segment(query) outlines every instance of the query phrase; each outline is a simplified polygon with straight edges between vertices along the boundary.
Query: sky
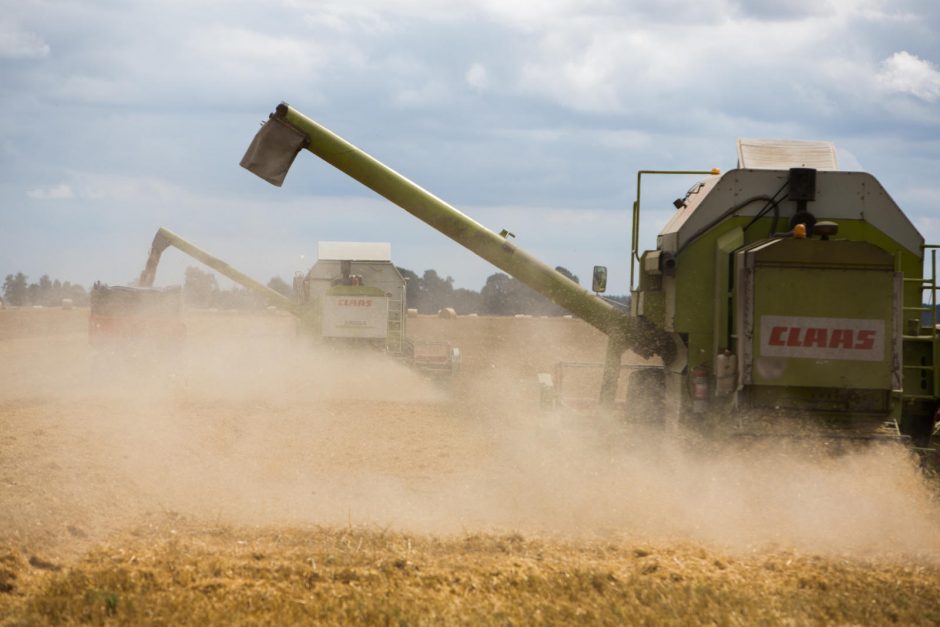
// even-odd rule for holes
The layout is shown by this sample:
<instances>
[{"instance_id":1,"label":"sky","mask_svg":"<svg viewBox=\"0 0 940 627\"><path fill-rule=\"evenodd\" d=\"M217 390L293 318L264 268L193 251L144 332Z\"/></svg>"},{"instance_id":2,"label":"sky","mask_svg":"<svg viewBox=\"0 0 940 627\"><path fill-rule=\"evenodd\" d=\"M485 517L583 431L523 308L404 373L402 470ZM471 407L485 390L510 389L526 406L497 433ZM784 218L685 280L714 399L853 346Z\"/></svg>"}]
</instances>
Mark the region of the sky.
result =
<instances>
[{"instance_id":1,"label":"sky","mask_svg":"<svg viewBox=\"0 0 940 627\"><path fill-rule=\"evenodd\" d=\"M9 0L0 12L0 277L22 270L34 281L42 275L82 283L128 284L141 272L155 230L165 226L263 282L310 268L320 241L390 241L394 263L420 273L432 267L459 287L479 289L495 268L308 153L300 154L282 188L275 188L237 166L254 133L281 100L295 107L493 230L509 229L518 245L552 266L562 265L587 282L594 264L609 266L609 293L627 293L631 208L638 169L730 169L736 165L735 140L740 137L834 141L842 169L871 171L931 243L940 240L940 4L932 0L662 0L655 2L599 0L272 0L262 1L168 0ZM694 177L644 178L641 248L649 248ZM156 283L179 284L190 260L173 250L166 252Z\"/></svg>"}]
</instances>

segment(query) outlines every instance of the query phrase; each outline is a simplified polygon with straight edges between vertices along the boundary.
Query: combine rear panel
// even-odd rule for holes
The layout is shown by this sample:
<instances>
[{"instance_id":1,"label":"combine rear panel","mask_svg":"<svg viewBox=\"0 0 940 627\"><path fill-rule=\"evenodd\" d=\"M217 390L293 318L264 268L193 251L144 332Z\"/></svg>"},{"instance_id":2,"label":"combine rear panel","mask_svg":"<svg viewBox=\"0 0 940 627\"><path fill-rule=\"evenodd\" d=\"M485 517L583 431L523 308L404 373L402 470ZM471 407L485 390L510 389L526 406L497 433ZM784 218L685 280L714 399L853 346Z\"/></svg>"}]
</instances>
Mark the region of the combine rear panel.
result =
<instances>
[{"instance_id":1,"label":"combine rear panel","mask_svg":"<svg viewBox=\"0 0 940 627\"><path fill-rule=\"evenodd\" d=\"M901 276L894 272L892 255L867 242L781 238L768 240L743 249L735 255L736 279L738 356L743 398L750 407L812 412L838 419L869 417L882 422L891 411L891 391L901 388L901 337L900 320Z\"/></svg>"},{"instance_id":2,"label":"combine rear panel","mask_svg":"<svg viewBox=\"0 0 940 627\"><path fill-rule=\"evenodd\" d=\"M381 289L364 286L340 286L330 287L322 298L322 337L327 338L337 338L379 340L384 341L388 335L389 299Z\"/></svg>"}]
</instances>

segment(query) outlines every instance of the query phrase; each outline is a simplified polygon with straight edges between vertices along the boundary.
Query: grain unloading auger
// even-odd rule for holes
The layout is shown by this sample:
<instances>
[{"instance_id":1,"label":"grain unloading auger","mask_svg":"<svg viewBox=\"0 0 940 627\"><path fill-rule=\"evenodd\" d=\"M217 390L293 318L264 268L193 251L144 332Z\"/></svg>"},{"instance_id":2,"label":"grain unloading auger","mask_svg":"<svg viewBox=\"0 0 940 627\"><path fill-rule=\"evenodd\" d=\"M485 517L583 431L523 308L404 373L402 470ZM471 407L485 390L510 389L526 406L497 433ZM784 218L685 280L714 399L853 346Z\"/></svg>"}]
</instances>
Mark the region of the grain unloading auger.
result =
<instances>
[{"instance_id":1,"label":"grain unloading auger","mask_svg":"<svg viewBox=\"0 0 940 627\"><path fill-rule=\"evenodd\" d=\"M157 269L163 253L166 249L172 246L246 288L258 294L267 300L270 304L300 317L302 313L298 305L280 293L264 285L232 267L227 263L205 251L165 228L160 228L154 236L147 261L138 281L139 286L143 288L151 288L155 280Z\"/></svg>"},{"instance_id":2,"label":"grain unloading auger","mask_svg":"<svg viewBox=\"0 0 940 627\"><path fill-rule=\"evenodd\" d=\"M296 303L233 268L226 263L165 228L160 228L154 236L146 265L134 287L110 286L96 283L92 290L89 323L89 339L94 344L131 340L141 340L160 343L169 340L181 340L185 335L185 327L181 319L182 291L179 286L171 288L154 288L153 284L163 251L172 246L268 300L273 305L302 318L303 312Z\"/></svg>"},{"instance_id":3,"label":"grain unloading auger","mask_svg":"<svg viewBox=\"0 0 940 627\"><path fill-rule=\"evenodd\" d=\"M300 149L308 150L610 336L600 399L610 405L615 395L622 353L628 348L644 356L659 355L665 364L658 376L647 379L664 420L684 420L740 428L753 416L765 424L796 416L817 428L851 433L909 435L921 446L928 445L936 423L938 379L934 273L924 276L925 245L921 236L879 183L868 173L837 171L832 145L818 142L739 142L739 167L721 175L715 172L675 202L677 211L658 237L656 251L638 252L639 178L631 256L631 315L620 310L560 274L286 104L281 104L257 133L240 165L279 187ZM639 267L638 287L633 287L634 263ZM924 290L929 292L930 308L923 306Z\"/></svg>"},{"instance_id":4,"label":"grain unloading auger","mask_svg":"<svg viewBox=\"0 0 940 627\"><path fill-rule=\"evenodd\" d=\"M505 237L490 230L286 104L281 104L257 133L242 161L242 166L274 185L280 186L296 155L305 148L473 252L591 324L610 337L601 396L603 402L612 402L615 394L622 354L628 347L644 356L663 355L668 362L675 353L674 340L643 320L634 318L579 285L527 253Z\"/></svg>"}]
</instances>

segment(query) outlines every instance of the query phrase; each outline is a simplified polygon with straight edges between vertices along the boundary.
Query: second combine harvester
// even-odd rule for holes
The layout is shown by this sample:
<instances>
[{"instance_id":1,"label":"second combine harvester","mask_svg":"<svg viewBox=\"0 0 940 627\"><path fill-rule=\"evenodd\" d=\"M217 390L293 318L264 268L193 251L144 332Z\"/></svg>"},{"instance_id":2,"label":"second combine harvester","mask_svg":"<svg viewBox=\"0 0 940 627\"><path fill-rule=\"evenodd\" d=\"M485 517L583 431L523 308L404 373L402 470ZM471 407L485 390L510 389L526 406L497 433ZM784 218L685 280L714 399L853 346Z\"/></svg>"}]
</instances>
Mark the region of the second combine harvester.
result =
<instances>
[{"instance_id":1,"label":"second combine harvester","mask_svg":"<svg viewBox=\"0 0 940 627\"><path fill-rule=\"evenodd\" d=\"M171 324L173 329L179 329L180 290L169 291L152 289L162 254L168 247L173 247L266 299L270 304L296 316L298 333L319 342L344 347L367 347L387 353L423 372L438 376L453 376L460 367L460 350L447 342L417 341L408 336L406 326L406 281L390 259L390 246L385 243L339 242L319 242L318 260L305 276L299 272L294 278L292 299L264 285L171 231L161 227L155 234L144 269L135 288L113 288L97 285L93 291L90 324L91 338L116 334L108 332L116 327L124 337L166 335L154 333L154 309L159 315L175 308L175 315L156 318L164 325Z\"/></svg>"},{"instance_id":2,"label":"second combine harvester","mask_svg":"<svg viewBox=\"0 0 940 627\"><path fill-rule=\"evenodd\" d=\"M585 289L283 102L257 133L240 165L279 187L299 151L308 150L605 333L609 338L600 401L612 405L626 349L646 357L658 355L664 363L657 376L645 378L666 422L709 422L732 430L746 428L749 417L759 417L763 425L798 417L815 429L853 435L880 434L909 436L919 446L929 446L936 422L938 385L934 271L935 253L872 174L838 171L832 145L820 142L739 142L739 168L709 176L676 203L677 211L658 237L656 250L638 252L639 196L634 206L630 312L624 311ZM638 286L633 286L633 263L639 264ZM932 271L924 277L928 251Z\"/></svg>"}]
</instances>

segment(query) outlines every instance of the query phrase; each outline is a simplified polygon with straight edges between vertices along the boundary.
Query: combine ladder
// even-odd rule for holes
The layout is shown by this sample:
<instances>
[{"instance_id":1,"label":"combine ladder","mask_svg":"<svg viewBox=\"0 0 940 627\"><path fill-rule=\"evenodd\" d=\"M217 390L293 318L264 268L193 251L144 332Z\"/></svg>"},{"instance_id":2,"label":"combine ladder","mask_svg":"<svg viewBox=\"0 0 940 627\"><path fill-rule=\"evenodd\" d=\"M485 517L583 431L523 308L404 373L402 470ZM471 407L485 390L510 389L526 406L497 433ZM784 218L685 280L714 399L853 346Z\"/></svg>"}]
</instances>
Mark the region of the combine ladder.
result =
<instances>
[{"instance_id":1,"label":"combine ladder","mask_svg":"<svg viewBox=\"0 0 940 627\"><path fill-rule=\"evenodd\" d=\"M404 295L404 287L400 290L395 290L399 293L392 293L388 300L388 321L386 346L388 351L399 356L404 350L405 334L405 327L404 322L405 314L403 293Z\"/></svg>"},{"instance_id":2,"label":"combine ladder","mask_svg":"<svg viewBox=\"0 0 940 627\"><path fill-rule=\"evenodd\" d=\"M918 393L914 393L905 385L901 395L902 407L913 403L924 402L932 403L936 401L937 395L936 361L937 333L937 264L936 253L940 245L923 245L924 254L930 251L930 274L919 278L904 278L905 285L916 284L919 290L918 306L903 306L904 324L909 324L907 314L916 314L916 324L911 328L905 326L903 338L904 345L928 344L928 349L917 346L918 350L912 351L918 359L918 363L903 363L905 383L909 372L919 373L920 383ZM929 291L928 305L924 305L924 290ZM940 424L934 428L934 435L940 434ZM925 311L928 315L926 328L923 321Z\"/></svg>"}]
</instances>

